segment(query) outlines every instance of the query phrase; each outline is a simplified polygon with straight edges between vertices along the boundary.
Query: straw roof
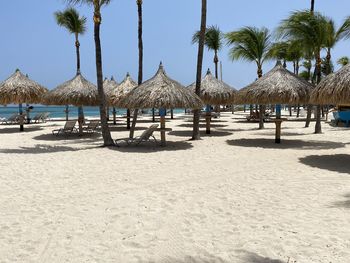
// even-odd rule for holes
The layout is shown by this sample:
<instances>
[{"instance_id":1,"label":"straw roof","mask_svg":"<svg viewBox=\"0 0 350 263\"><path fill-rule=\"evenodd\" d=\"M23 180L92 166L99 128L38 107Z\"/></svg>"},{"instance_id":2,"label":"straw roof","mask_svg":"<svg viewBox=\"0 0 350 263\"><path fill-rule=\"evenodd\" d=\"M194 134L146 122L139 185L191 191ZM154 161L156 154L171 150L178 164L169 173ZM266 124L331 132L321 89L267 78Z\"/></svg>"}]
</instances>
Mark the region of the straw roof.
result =
<instances>
[{"instance_id":1,"label":"straw roof","mask_svg":"<svg viewBox=\"0 0 350 263\"><path fill-rule=\"evenodd\" d=\"M8 104L13 103L17 104L24 103L41 103L43 96L48 90L36 82L31 80L17 69L15 73L10 76L10 77L0 84L0 104Z\"/></svg>"},{"instance_id":2,"label":"straw roof","mask_svg":"<svg viewBox=\"0 0 350 263\"><path fill-rule=\"evenodd\" d=\"M311 102L317 104L346 104L346 105L350 104L350 64L343 67L338 71L329 75L321 81L317 87L312 91L311 96Z\"/></svg>"},{"instance_id":3,"label":"straw roof","mask_svg":"<svg viewBox=\"0 0 350 263\"><path fill-rule=\"evenodd\" d=\"M203 103L199 97L195 94L174 80L173 80L167 76L163 68L161 63L155 76L145 82L133 90L123 99L120 102L121 107L134 109L135 108L202 108Z\"/></svg>"},{"instance_id":4,"label":"straw roof","mask_svg":"<svg viewBox=\"0 0 350 263\"><path fill-rule=\"evenodd\" d=\"M290 104L307 103L309 100L311 90L313 87L310 83L302 79L281 66L281 63L277 63L277 65L270 71L256 81L239 91L234 102L237 104Z\"/></svg>"},{"instance_id":5,"label":"straw roof","mask_svg":"<svg viewBox=\"0 0 350 263\"><path fill-rule=\"evenodd\" d=\"M110 103L111 105L111 98L115 91L118 87L118 83L115 81L113 77L110 78L112 79L105 78L105 79L103 83L103 88L109 105Z\"/></svg>"},{"instance_id":6,"label":"straw roof","mask_svg":"<svg viewBox=\"0 0 350 263\"><path fill-rule=\"evenodd\" d=\"M209 69L208 70L206 76L202 79L201 84L201 93L200 97L203 101L205 104L216 105L228 104L233 103L234 98L237 91L233 88L232 88L224 82L217 79L212 75ZM196 83L194 83L189 86L189 88L193 91L191 92L195 92L196 87Z\"/></svg>"},{"instance_id":7,"label":"straw roof","mask_svg":"<svg viewBox=\"0 0 350 263\"><path fill-rule=\"evenodd\" d=\"M46 97L46 103L53 105L68 105L83 106L81 105L90 106L94 106L98 105L98 92L96 86L87 80L79 73L74 77L74 78L60 85L48 93Z\"/></svg>"},{"instance_id":8,"label":"straw roof","mask_svg":"<svg viewBox=\"0 0 350 263\"><path fill-rule=\"evenodd\" d=\"M119 102L124 98L134 89L139 85L131 78L131 77L129 73L128 72L125 78L117 87L113 92L111 95L110 100L112 105L119 106Z\"/></svg>"}]
</instances>

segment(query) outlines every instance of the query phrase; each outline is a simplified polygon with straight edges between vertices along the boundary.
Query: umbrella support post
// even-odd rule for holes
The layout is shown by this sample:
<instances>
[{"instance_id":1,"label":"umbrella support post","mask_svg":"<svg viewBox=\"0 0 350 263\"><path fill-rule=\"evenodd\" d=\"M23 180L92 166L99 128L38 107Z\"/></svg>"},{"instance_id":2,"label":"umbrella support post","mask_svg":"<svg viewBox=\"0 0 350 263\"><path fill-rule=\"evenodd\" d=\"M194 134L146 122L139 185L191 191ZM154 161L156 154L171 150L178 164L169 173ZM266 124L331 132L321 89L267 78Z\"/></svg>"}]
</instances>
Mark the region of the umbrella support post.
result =
<instances>
[{"instance_id":1,"label":"umbrella support post","mask_svg":"<svg viewBox=\"0 0 350 263\"><path fill-rule=\"evenodd\" d=\"M206 121L206 134L210 134L211 133L210 129L211 115L211 107L212 106L208 105L206 107L206 117L205 115Z\"/></svg>"},{"instance_id":2,"label":"umbrella support post","mask_svg":"<svg viewBox=\"0 0 350 263\"><path fill-rule=\"evenodd\" d=\"M24 131L24 120L25 116L23 114L23 110L22 103L20 103L19 106L19 117L20 131Z\"/></svg>"},{"instance_id":3,"label":"umbrella support post","mask_svg":"<svg viewBox=\"0 0 350 263\"><path fill-rule=\"evenodd\" d=\"M166 142L165 129L165 117L166 109L161 108L160 110L159 108L160 118L160 129L161 141L161 145L162 147L166 146Z\"/></svg>"},{"instance_id":4,"label":"umbrella support post","mask_svg":"<svg viewBox=\"0 0 350 263\"><path fill-rule=\"evenodd\" d=\"M131 114L130 109L127 109L127 130L130 130L130 122Z\"/></svg>"},{"instance_id":5,"label":"umbrella support post","mask_svg":"<svg viewBox=\"0 0 350 263\"><path fill-rule=\"evenodd\" d=\"M275 143L280 144L281 142L281 126L282 120L280 119L276 119L275 122L276 127L275 138Z\"/></svg>"},{"instance_id":6,"label":"umbrella support post","mask_svg":"<svg viewBox=\"0 0 350 263\"><path fill-rule=\"evenodd\" d=\"M113 124L116 125L116 110L114 106L113 109Z\"/></svg>"}]
</instances>

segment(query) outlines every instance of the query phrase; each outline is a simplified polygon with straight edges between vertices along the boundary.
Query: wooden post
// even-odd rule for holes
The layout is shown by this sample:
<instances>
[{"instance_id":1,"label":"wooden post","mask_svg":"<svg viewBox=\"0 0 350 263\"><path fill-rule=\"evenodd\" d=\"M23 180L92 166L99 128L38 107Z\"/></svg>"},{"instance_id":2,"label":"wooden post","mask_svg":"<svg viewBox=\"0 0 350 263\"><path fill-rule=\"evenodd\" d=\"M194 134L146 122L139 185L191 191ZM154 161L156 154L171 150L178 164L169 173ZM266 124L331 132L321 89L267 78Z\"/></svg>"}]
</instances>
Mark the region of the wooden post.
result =
<instances>
[{"instance_id":1,"label":"wooden post","mask_svg":"<svg viewBox=\"0 0 350 263\"><path fill-rule=\"evenodd\" d=\"M280 119L278 120L277 118L275 121L276 126L275 139L275 143L279 144L280 142L281 144L281 126L282 120Z\"/></svg>"},{"instance_id":2,"label":"wooden post","mask_svg":"<svg viewBox=\"0 0 350 263\"><path fill-rule=\"evenodd\" d=\"M116 125L116 109L117 108L113 107L113 124Z\"/></svg>"},{"instance_id":3,"label":"wooden post","mask_svg":"<svg viewBox=\"0 0 350 263\"><path fill-rule=\"evenodd\" d=\"M211 114L211 107L208 103L206 106L206 116L205 114L206 122L206 134L210 134L210 130Z\"/></svg>"},{"instance_id":4,"label":"wooden post","mask_svg":"<svg viewBox=\"0 0 350 263\"><path fill-rule=\"evenodd\" d=\"M130 130L130 122L131 114L130 109L127 109L127 130Z\"/></svg>"},{"instance_id":5,"label":"wooden post","mask_svg":"<svg viewBox=\"0 0 350 263\"><path fill-rule=\"evenodd\" d=\"M174 117L173 113L173 109L171 109L171 119L175 118Z\"/></svg>"},{"instance_id":6,"label":"wooden post","mask_svg":"<svg viewBox=\"0 0 350 263\"><path fill-rule=\"evenodd\" d=\"M282 105L278 104L276 106L276 118L275 123L276 127L275 136L275 143L279 144L280 142L281 144L281 125L282 121L281 116L281 106Z\"/></svg>"},{"instance_id":7,"label":"wooden post","mask_svg":"<svg viewBox=\"0 0 350 263\"><path fill-rule=\"evenodd\" d=\"M70 120L69 119L69 105L66 105L65 112L64 110L66 117L66 121Z\"/></svg>"},{"instance_id":8,"label":"wooden post","mask_svg":"<svg viewBox=\"0 0 350 263\"><path fill-rule=\"evenodd\" d=\"M79 131L79 135L82 136L83 134L83 127L82 127L84 120L83 109L81 105L79 108L78 106L78 121Z\"/></svg>"},{"instance_id":9,"label":"wooden post","mask_svg":"<svg viewBox=\"0 0 350 263\"><path fill-rule=\"evenodd\" d=\"M160 120L160 127L161 131L160 129L161 139L161 146L166 146L166 142L165 129L165 121L166 109L162 108L160 110L159 108Z\"/></svg>"},{"instance_id":10,"label":"wooden post","mask_svg":"<svg viewBox=\"0 0 350 263\"><path fill-rule=\"evenodd\" d=\"M232 114L236 113L235 112L234 108L234 104L231 105L232 109Z\"/></svg>"},{"instance_id":11,"label":"wooden post","mask_svg":"<svg viewBox=\"0 0 350 263\"><path fill-rule=\"evenodd\" d=\"M24 131L24 121L23 110L22 103L20 103L19 106L19 117L20 131Z\"/></svg>"}]
</instances>

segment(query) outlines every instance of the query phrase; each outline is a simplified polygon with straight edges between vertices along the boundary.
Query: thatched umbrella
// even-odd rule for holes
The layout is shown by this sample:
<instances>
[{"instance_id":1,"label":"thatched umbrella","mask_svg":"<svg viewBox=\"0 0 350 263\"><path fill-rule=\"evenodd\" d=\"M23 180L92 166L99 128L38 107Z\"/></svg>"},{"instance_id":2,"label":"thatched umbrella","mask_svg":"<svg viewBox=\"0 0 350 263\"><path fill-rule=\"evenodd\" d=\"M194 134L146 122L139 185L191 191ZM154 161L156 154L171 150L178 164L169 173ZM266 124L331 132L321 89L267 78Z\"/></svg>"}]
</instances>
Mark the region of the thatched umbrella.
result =
<instances>
[{"instance_id":1,"label":"thatched umbrella","mask_svg":"<svg viewBox=\"0 0 350 263\"><path fill-rule=\"evenodd\" d=\"M327 77L323 79L311 93L311 102L315 104L320 104L349 105L350 103L350 64L348 64L340 69L340 70L327 76Z\"/></svg>"},{"instance_id":2,"label":"thatched umbrella","mask_svg":"<svg viewBox=\"0 0 350 263\"><path fill-rule=\"evenodd\" d=\"M161 129L160 128L162 145L165 146L165 118L166 108L189 108L198 109L202 107L203 103L199 97L176 81L167 76L161 63L157 72L154 77L146 81L131 91L129 93L125 98L120 101L120 105L123 107L128 107L133 109L152 108L159 108Z\"/></svg>"},{"instance_id":3,"label":"thatched umbrella","mask_svg":"<svg viewBox=\"0 0 350 263\"><path fill-rule=\"evenodd\" d=\"M128 95L128 93L138 86L138 85L131 77L129 73L127 73L125 78L124 79L116 88L111 95L110 100L111 105L113 105L119 107L120 107L119 102ZM128 107L127 112L127 129L130 129L130 111Z\"/></svg>"},{"instance_id":4,"label":"thatched umbrella","mask_svg":"<svg viewBox=\"0 0 350 263\"><path fill-rule=\"evenodd\" d=\"M82 106L97 106L99 102L98 96L98 92L96 86L87 80L79 73L71 80L65 82L49 92L46 97L46 104L57 105L73 105L79 107L79 115L78 119L79 125L79 132L82 133L82 126L84 119L82 108Z\"/></svg>"},{"instance_id":5,"label":"thatched umbrella","mask_svg":"<svg viewBox=\"0 0 350 263\"><path fill-rule=\"evenodd\" d=\"M221 105L232 104L234 100L235 93L238 91L232 88L227 84L215 78L211 73L209 68L206 75L201 82L201 93L200 97L205 104L207 104L206 111L207 112L206 117L206 133L210 135L210 129L211 109L211 105ZM196 88L196 83L192 83L189 87L194 93Z\"/></svg>"},{"instance_id":6,"label":"thatched umbrella","mask_svg":"<svg viewBox=\"0 0 350 263\"><path fill-rule=\"evenodd\" d=\"M116 82L113 76L112 76L110 80L107 78L106 77L103 83L103 87L106 95L108 105L107 110L107 117L109 120L109 106L111 106L111 97L115 92L116 88L117 90L118 85L117 80ZM116 124L116 110L114 106L113 108L113 114L114 124Z\"/></svg>"},{"instance_id":7,"label":"thatched umbrella","mask_svg":"<svg viewBox=\"0 0 350 263\"><path fill-rule=\"evenodd\" d=\"M258 104L262 105L271 104L277 104L276 111L277 115L276 124L276 142L280 143L280 127L282 119L280 117L280 104L293 104L308 103L310 98L310 93L313 86L308 82L292 73L283 67L280 62L273 69L251 84L239 91L236 96L235 101L236 104ZM263 112L260 113L260 118L262 118Z\"/></svg>"},{"instance_id":8,"label":"thatched umbrella","mask_svg":"<svg viewBox=\"0 0 350 263\"><path fill-rule=\"evenodd\" d=\"M0 84L0 104L9 104L13 103L15 104L19 104L19 110L20 118L19 116L20 124L20 131L23 131L24 115L23 117L22 103L41 103L43 96L48 90L39 84L34 81L29 79L28 77L21 73L18 68L15 73L10 76L10 77Z\"/></svg>"}]
</instances>

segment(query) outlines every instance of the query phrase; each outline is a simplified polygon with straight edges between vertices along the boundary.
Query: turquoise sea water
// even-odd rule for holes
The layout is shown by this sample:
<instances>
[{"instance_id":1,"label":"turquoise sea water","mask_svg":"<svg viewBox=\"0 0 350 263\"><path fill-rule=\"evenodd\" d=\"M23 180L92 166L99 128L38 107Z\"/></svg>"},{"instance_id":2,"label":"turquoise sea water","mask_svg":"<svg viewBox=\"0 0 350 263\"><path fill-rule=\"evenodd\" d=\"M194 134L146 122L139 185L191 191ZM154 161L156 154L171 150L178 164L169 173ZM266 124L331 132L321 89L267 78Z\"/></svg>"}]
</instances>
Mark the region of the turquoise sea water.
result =
<instances>
[{"instance_id":1,"label":"turquoise sea water","mask_svg":"<svg viewBox=\"0 0 350 263\"><path fill-rule=\"evenodd\" d=\"M49 112L50 114L49 118L65 118L65 106L44 106L40 105L40 106L33 105L33 109L30 112L30 117L34 117L36 114L44 112ZM19 112L18 106L0 106L0 117L8 117L15 113ZM84 113L85 117L99 117L99 111L98 107L84 107ZM69 106L69 118L78 118L78 108L73 106ZM117 109L117 115L126 115L126 109ZM181 109L174 109L174 113L182 113L185 111ZM23 111L25 112L26 107L23 104ZM112 108L110 108L110 115L112 115ZM151 114L151 109L147 111Z\"/></svg>"}]
</instances>

